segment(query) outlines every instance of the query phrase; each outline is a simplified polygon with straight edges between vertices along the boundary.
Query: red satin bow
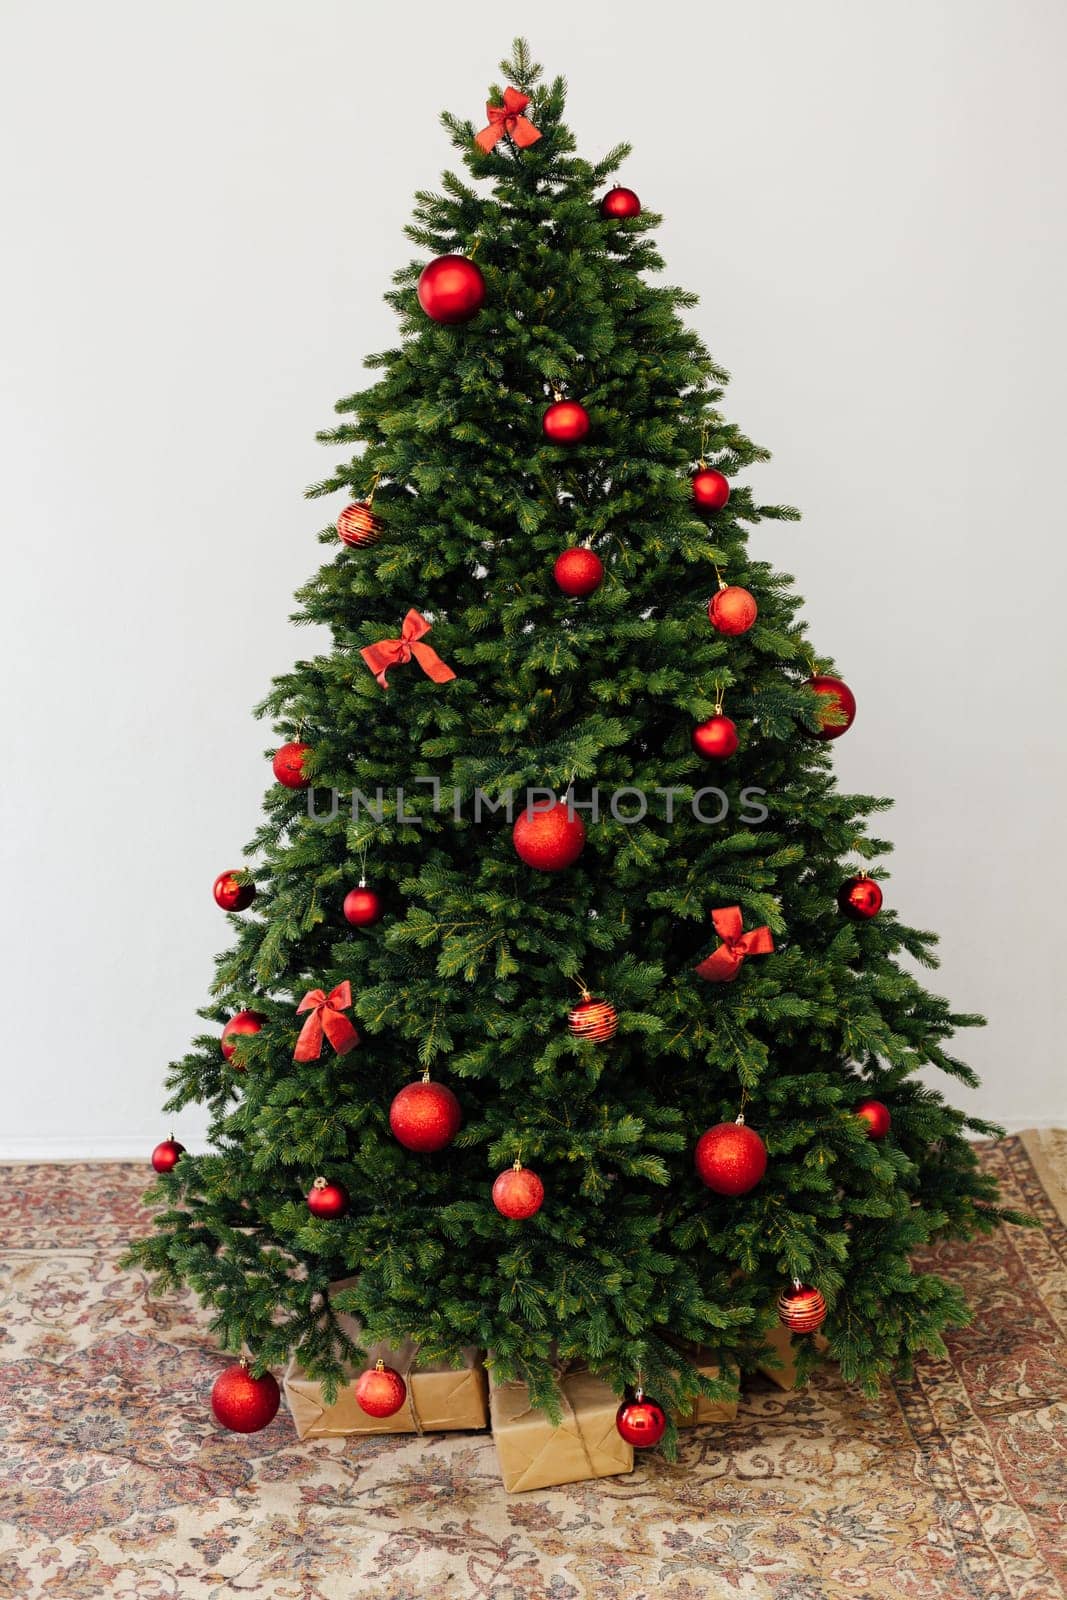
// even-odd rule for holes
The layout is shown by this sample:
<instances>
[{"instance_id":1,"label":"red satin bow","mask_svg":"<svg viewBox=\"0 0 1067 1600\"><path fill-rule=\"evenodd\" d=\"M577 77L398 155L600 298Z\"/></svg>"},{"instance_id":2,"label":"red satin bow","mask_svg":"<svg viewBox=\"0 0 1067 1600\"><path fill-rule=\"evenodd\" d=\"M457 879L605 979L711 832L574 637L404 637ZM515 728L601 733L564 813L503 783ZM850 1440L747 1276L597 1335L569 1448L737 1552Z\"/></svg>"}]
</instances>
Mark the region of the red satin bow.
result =
<instances>
[{"instance_id":1,"label":"red satin bow","mask_svg":"<svg viewBox=\"0 0 1067 1600\"><path fill-rule=\"evenodd\" d=\"M519 148L529 147L543 136L523 114L529 102L530 97L509 86L504 92L502 105L487 103L486 111L490 124L477 135L475 141L485 152L491 151L502 136L507 133Z\"/></svg>"},{"instance_id":2,"label":"red satin bow","mask_svg":"<svg viewBox=\"0 0 1067 1600\"><path fill-rule=\"evenodd\" d=\"M400 638L384 640L361 649L361 655L383 689L388 689L386 673L390 666L408 661L414 656L428 677L437 684L455 679L456 674L437 654L431 647L417 642L431 630L431 625L415 609L410 609L405 617Z\"/></svg>"},{"instance_id":3,"label":"red satin bow","mask_svg":"<svg viewBox=\"0 0 1067 1600\"><path fill-rule=\"evenodd\" d=\"M773 952L774 946L771 930L766 925L743 933L742 914L738 906L712 910L712 918L716 931L724 942L717 950L694 968L695 973L708 982L727 982L733 980L746 956Z\"/></svg>"},{"instance_id":4,"label":"red satin bow","mask_svg":"<svg viewBox=\"0 0 1067 1600\"><path fill-rule=\"evenodd\" d=\"M324 1034L339 1055L343 1055L359 1044L359 1035L350 1020L341 1013L352 1005L351 985L347 980L336 986L327 997L323 989L310 990L297 1006L297 1014L309 1012L298 1039L294 1053L294 1061L305 1062L320 1058Z\"/></svg>"}]
</instances>

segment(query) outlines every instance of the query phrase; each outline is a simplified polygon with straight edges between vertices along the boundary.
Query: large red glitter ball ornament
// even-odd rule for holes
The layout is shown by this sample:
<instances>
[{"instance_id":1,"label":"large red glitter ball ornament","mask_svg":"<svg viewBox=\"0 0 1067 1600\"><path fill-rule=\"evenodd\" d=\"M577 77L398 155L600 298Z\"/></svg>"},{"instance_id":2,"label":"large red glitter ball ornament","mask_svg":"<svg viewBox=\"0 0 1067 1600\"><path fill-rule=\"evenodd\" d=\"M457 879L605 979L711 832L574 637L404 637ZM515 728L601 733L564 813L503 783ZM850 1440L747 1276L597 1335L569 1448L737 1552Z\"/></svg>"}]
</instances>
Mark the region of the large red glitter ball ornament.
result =
<instances>
[{"instance_id":1,"label":"large red glitter ball ornament","mask_svg":"<svg viewBox=\"0 0 1067 1600\"><path fill-rule=\"evenodd\" d=\"M720 510L727 504L730 496L730 483L723 474L715 469L706 467L700 469L692 478L692 490L694 502L699 508L707 510Z\"/></svg>"},{"instance_id":2,"label":"large red glitter ball ornament","mask_svg":"<svg viewBox=\"0 0 1067 1600\"><path fill-rule=\"evenodd\" d=\"M868 1099L859 1103L855 1108L855 1113L866 1123L868 1137L877 1140L884 1138L890 1132L891 1118L889 1110L883 1103L875 1099Z\"/></svg>"},{"instance_id":3,"label":"large red glitter ball ornament","mask_svg":"<svg viewBox=\"0 0 1067 1600\"><path fill-rule=\"evenodd\" d=\"M630 219L640 214L641 208L639 198L633 190L623 186L615 186L604 195L600 203L600 211L604 217L619 220Z\"/></svg>"},{"instance_id":4,"label":"large red glitter ball ornament","mask_svg":"<svg viewBox=\"0 0 1067 1600\"><path fill-rule=\"evenodd\" d=\"M216 903L225 911L240 911L247 908L255 898L256 890L254 883L239 883L235 870L229 870L220 874L214 882L213 893Z\"/></svg>"},{"instance_id":5,"label":"large red glitter ball ornament","mask_svg":"<svg viewBox=\"0 0 1067 1600\"><path fill-rule=\"evenodd\" d=\"M883 896L879 883L865 875L858 875L845 880L838 892L837 900L840 911L852 920L859 921L869 920L875 917L881 909L883 902Z\"/></svg>"},{"instance_id":6,"label":"large red glitter ball ornament","mask_svg":"<svg viewBox=\"0 0 1067 1600\"><path fill-rule=\"evenodd\" d=\"M390 1128L397 1141L407 1149L419 1152L432 1152L442 1149L452 1141L462 1124L462 1113L458 1100L450 1088L438 1082L423 1079L407 1085L393 1099L389 1114Z\"/></svg>"},{"instance_id":7,"label":"large red glitter ball ornament","mask_svg":"<svg viewBox=\"0 0 1067 1600\"><path fill-rule=\"evenodd\" d=\"M587 995L570 1011L568 1020L569 1030L573 1037L596 1043L606 1042L616 1035L618 1024L618 1016L615 1008L609 1001Z\"/></svg>"},{"instance_id":8,"label":"large red glitter ball ornament","mask_svg":"<svg viewBox=\"0 0 1067 1600\"><path fill-rule=\"evenodd\" d=\"M659 1443L666 1429L666 1416L661 1406L654 1400L644 1395L642 1390L638 1389L633 1399L621 1403L616 1414L616 1427L622 1438L636 1449L650 1448Z\"/></svg>"},{"instance_id":9,"label":"large red glitter ball ornament","mask_svg":"<svg viewBox=\"0 0 1067 1600\"><path fill-rule=\"evenodd\" d=\"M817 1330L825 1320L827 1309L824 1297L817 1288L795 1282L792 1287L782 1292L778 1299L777 1306L780 1322L794 1333L805 1334Z\"/></svg>"},{"instance_id":10,"label":"large red glitter ball ornament","mask_svg":"<svg viewBox=\"0 0 1067 1600\"><path fill-rule=\"evenodd\" d=\"M279 783L290 789L299 789L305 787L309 780L304 771L304 759L311 749L307 743L291 742L282 746L275 752L272 762L274 774Z\"/></svg>"},{"instance_id":11,"label":"large red glitter ball ornament","mask_svg":"<svg viewBox=\"0 0 1067 1600\"><path fill-rule=\"evenodd\" d=\"M738 749L738 737L736 725L728 716L717 714L694 728L691 738L694 750L704 759L726 759Z\"/></svg>"},{"instance_id":12,"label":"large red glitter ball ornament","mask_svg":"<svg viewBox=\"0 0 1067 1600\"><path fill-rule=\"evenodd\" d=\"M384 909L381 898L377 892L362 883L349 891L343 902L343 913L346 919L351 925L360 927L374 925L381 919Z\"/></svg>"},{"instance_id":13,"label":"large red glitter ball ornament","mask_svg":"<svg viewBox=\"0 0 1067 1600\"><path fill-rule=\"evenodd\" d=\"M553 568L555 581L563 593L571 597L587 597L599 587L604 578L604 566L598 555L588 547L580 546L564 550L558 557Z\"/></svg>"},{"instance_id":14,"label":"large red glitter ball ornament","mask_svg":"<svg viewBox=\"0 0 1067 1600\"><path fill-rule=\"evenodd\" d=\"M240 1433L252 1433L267 1427L277 1414L280 1402L280 1391L276 1379L269 1371L257 1378L252 1375L246 1364L241 1362L224 1369L215 1380L211 1395L211 1406L216 1419L228 1430Z\"/></svg>"},{"instance_id":15,"label":"large red glitter ball ornament","mask_svg":"<svg viewBox=\"0 0 1067 1600\"><path fill-rule=\"evenodd\" d=\"M535 809L531 814L525 807L513 825L513 844L517 854L528 865L541 872L553 872L565 869L576 861L584 848L586 833L582 819L576 814L572 817L566 802L558 802L544 809Z\"/></svg>"},{"instance_id":16,"label":"large red glitter ball ornament","mask_svg":"<svg viewBox=\"0 0 1067 1600\"><path fill-rule=\"evenodd\" d=\"M223 1056L228 1062L233 1059L236 1049L235 1039L240 1036L252 1035L259 1032L267 1020L266 1016L252 1010L242 1010L234 1015L226 1024L222 1032L220 1043Z\"/></svg>"},{"instance_id":17,"label":"large red glitter ball ornament","mask_svg":"<svg viewBox=\"0 0 1067 1600\"><path fill-rule=\"evenodd\" d=\"M588 435L590 428L590 417L584 406L573 400L558 400L548 407L542 418L542 426L545 436L553 442L564 444L578 443Z\"/></svg>"},{"instance_id":18,"label":"large red glitter ball ornament","mask_svg":"<svg viewBox=\"0 0 1067 1600\"><path fill-rule=\"evenodd\" d=\"M307 1204L310 1211L316 1217L328 1219L338 1218L344 1215L349 1207L349 1196L345 1187L337 1182L331 1182L323 1177L317 1177L314 1181L312 1187L307 1196Z\"/></svg>"},{"instance_id":19,"label":"large red glitter ball ornament","mask_svg":"<svg viewBox=\"0 0 1067 1600\"><path fill-rule=\"evenodd\" d=\"M434 321L444 324L460 324L473 318L483 305L486 297L486 285L483 275L475 263L460 255L448 254L435 259L425 267L418 281L417 296L423 311Z\"/></svg>"},{"instance_id":20,"label":"large red glitter ball ornament","mask_svg":"<svg viewBox=\"0 0 1067 1600\"><path fill-rule=\"evenodd\" d=\"M493 1204L501 1215L509 1219L524 1220L534 1215L540 1208L544 1199L544 1185L537 1174L516 1162L514 1166L500 1173L493 1184L492 1193Z\"/></svg>"},{"instance_id":21,"label":"large red glitter ball ornament","mask_svg":"<svg viewBox=\"0 0 1067 1600\"><path fill-rule=\"evenodd\" d=\"M763 1178L767 1167L766 1147L758 1134L744 1124L726 1121L709 1129L699 1138L695 1151L695 1169L702 1182L715 1193L726 1196L738 1196L748 1192Z\"/></svg>"},{"instance_id":22,"label":"large red glitter ball ornament","mask_svg":"<svg viewBox=\"0 0 1067 1600\"><path fill-rule=\"evenodd\" d=\"M844 681L832 675L816 674L809 679L809 685L821 699L816 714L821 726L817 731L804 725L803 730L808 736L818 740L829 740L839 737L851 727L856 715L856 702L852 691Z\"/></svg>"},{"instance_id":23,"label":"large red glitter ball ornament","mask_svg":"<svg viewBox=\"0 0 1067 1600\"><path fill-rule=\"evenodd\" d=\"M758 613L757 602L750 592L741 586L725 585L718 589L709 602L708 611L709 619L716 631L727 636L738 636L748 631L755 623Z\"/></svg>"},{"instance_id":24,"label":"large red glitter ball ornament","mask_svg":"<svg viewBox=\"0 0 1067 1600\"><path fill-rule=\"evenodd\" d=\"M179 1159L184 1153L184 1147L172 1138L168 1138L155 1147L151 1156L151 1163L156 1173L166 1173L172 1171Z\"/></svg>"},{"instance_id":25,"label":"large red glitter ball ornament","mask_svg":"<svg viewBox=\"0 0 1067 1600\"><path fill-rule=\"evenodd\" d=\"M351 548L369 547L379 541L384 525L382 521L373 511L369 501L349 503L338 516L336 524L338 536L345 545Z\"/></svg>"},{"instance_id":26,"label":"large red glitter ball ornament","mask_svg":"<svg viewBox=\"0 0 1067 1600\"><path fill-rule=\"evenodd\" d=\"M388 1417L398 1412L405 1403L407 1388L404 1378L396 1371L379 1360L374 1368L366 1369L356 1382L355 1395L357 1403L366 1414L378 1418Z\"/></svg>"}]
</instances>

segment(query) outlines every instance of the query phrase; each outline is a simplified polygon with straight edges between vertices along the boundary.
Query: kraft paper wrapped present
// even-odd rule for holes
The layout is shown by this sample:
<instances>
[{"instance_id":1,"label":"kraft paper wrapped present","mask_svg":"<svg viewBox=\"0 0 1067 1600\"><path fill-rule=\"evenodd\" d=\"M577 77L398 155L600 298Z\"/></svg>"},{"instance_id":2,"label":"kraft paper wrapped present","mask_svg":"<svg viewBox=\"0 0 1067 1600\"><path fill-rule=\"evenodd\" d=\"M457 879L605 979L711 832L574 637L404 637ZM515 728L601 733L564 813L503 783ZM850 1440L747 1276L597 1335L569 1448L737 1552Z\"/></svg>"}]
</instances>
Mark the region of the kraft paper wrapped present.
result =
<instances>
[{"instance_id":1,"label":"kraft paper wrapped present","mask_svg":"<svg viewBox=\"0 0 1067 1600\"><path fill-rule=\"evenodd\" d=\"M783 1364L775 1367L761 1364L758 1370L773 1381L781 1389L789 1391L796 1387L797 1373L795 1354L795 1338L789 1329L780 1325L774 1327L764 1335L765 1342L770 1345ZM828 1342L821 1333L802 1337L811 1337L816 1349L823 1350L828 1349Z\"/></svg>"},{"instance_id":2,"label":"kraft paper wrapped present","mask_svg":"<svg viewBox=\"0 0 1067 1600\"><path fill-rule=\"evenodd\" d=\"M556 1428L544 1413L532 1406L526 1384L520 1381L499 1382L490 1374L490 1410L493 1434L505 1490L515 1492L629 1473L633 1470L633 1448L619 1435L615 1422L619 1401L611 1387L581 1365L564 1368L558 1380L564 1419Z\"/></svg>"},{"instance_id":3,"label":"kraft paper wrapped present","mask_svg":"<svg viewBox=\"0 0 1067 1600\"><path fill-rule=\"evenodd\" d=\"M674 1421L679 1428L736 1421L739 1402L738 1381L735 1373L734 1395L730 1400L717 1401L703 1395L696 1397L690 1410L684 1413L674 1413ZM687 1344L675 1339L673 1343L699 1371L701 1375L710 1379L719 1379L722 1375L722 1368L715 1362L713 1353L705 1347Z\"/></svg>"}]
</instances>

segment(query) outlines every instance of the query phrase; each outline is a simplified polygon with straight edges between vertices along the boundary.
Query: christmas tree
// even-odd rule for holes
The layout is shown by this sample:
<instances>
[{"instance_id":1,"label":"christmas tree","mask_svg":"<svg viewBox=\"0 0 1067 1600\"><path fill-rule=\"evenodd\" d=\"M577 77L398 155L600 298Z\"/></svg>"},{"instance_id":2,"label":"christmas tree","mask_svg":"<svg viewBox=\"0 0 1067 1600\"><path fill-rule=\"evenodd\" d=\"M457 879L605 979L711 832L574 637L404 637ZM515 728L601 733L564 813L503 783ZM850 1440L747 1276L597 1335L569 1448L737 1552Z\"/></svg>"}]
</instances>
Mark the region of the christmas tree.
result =
<instances>
[{"instance_id":1,"label":"christmas tree","mask_svg":"<svg viewBox=\"0 0 1067 1600\"><path fill-rule=\"evenodd\" d=\"M300 618L329 627L333 647L277 679L261 708L279 733L272 785L245 863L215 883L234 934L203 1017L213 1026L170 1071L168 1108L208 1104L212 1151L196 1158L167 1142L156 1152L158 1223L129 1253L165 1288L186 1282L214 1309L219 1342L264 1372L297 1348L304 1369L332 1389L360 1354L336 1324L339 1309L359 1313L367 1339L414 1337L430 1357L489 1348L499 1374L526 1378L536 1403L556 1415L555 1363L580 1357L623 1393L641 1383L667 1406L718 1390L678 1353L678 1340L712 1346L726 1371L755 1366L772 1323L823 1330L844 1376L872 1387L969 1315L958 1291L910 1261L936 1235L988 1229L1005 1216L965 1136L999 1131L953 1108L918 1076L924 1066L976 1083L949 1045L955 1030L980 1022L926 991L900 957L933 967L934 935L909 929L881 899L887 843L867 830L889 801L838 792L828 747L856 714L850 689L809 644L792 580L749 553L749 528L793 510L757 504L744 472L767 457L720 410L726 376L681 318L696 297L657 281L656 216L610 180L629 152L622 144L594 164L576 155L559 78L546 88L520 40L491 94L489 127L442 118L468 172L419 195L409 235L420 255L393 278L398 345L366 360L377 381L338 403L339 425L320 436L347 458L312 494L350 497L321 539L328 558L299 594Z\"/></svg>"}]
</instances>

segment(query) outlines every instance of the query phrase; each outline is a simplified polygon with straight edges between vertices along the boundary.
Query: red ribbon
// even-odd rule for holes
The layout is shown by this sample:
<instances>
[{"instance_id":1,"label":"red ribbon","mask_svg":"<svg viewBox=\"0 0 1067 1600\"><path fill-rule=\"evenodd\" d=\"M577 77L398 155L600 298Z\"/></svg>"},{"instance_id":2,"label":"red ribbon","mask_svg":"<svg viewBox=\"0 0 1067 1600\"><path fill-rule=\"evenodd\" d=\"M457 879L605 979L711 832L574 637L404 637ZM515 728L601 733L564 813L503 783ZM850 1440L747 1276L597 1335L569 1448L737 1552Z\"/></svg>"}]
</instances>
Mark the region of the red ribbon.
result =
<instances>
[{"instance_id":1,"label":"red ribbon","mask_svg":"<svg viewBox=\"0 0 1067 1600\"><path fill-rule=\"evenodd\" d=\"M477 135L475 141L483 151L490 152L505 133L521 148L528 147L541 138L541 134L523 114L529 103L530 97L509 86L504 92L502 105L486 104L486 111L490 124Z\"/></svg>"},{"instance_id":2,"label":"red ribbon","mask_svg":"<svg viewBox=\"0 0 1067 1600\"><path fill-rule=\"evenodd\" d=\"M735 978L745 957L774 951L774 941L769 927L762 926L745 933L743 929L741 909L737 906L712 910L712 918L716 931L724 942L717 950L695 967L696 974L709 982L728 982Z\"/></svg>"},{"instance_id":3,"label":"red ribbon","mask_svg":"<svg viewBox=\"0 0 1067 1600\"><path fill-rule=\"evenodd\" d=\"M400 638L384 640L361 649L361 655L383 689L388 689L386 673L390 666L408 661L414 656L428 677L437 684L455 679L456 674L437 654L431 647L417 642L431 630L431 625L415 609L410 609L405 617Z\"/></svg>"},{"instance_id":4,"label":"red ribbon","mask_svg":"<svg viewBox=\"0 0 1067 1600\"><path fill-rule=\"evenodd\" d=\"M308 991L297 1007L297 1014L309 1012L298 1039L294 1053L294 1060L301 1062L316 1060L321 1056L323 1036L327 1038L337 1053L343 1055L359 1044L359 1036L351 1021L341 1013L352 1005L351 984L346 980L336 986L328 996L322 988Z\"/></svg>"}]
</instances>

